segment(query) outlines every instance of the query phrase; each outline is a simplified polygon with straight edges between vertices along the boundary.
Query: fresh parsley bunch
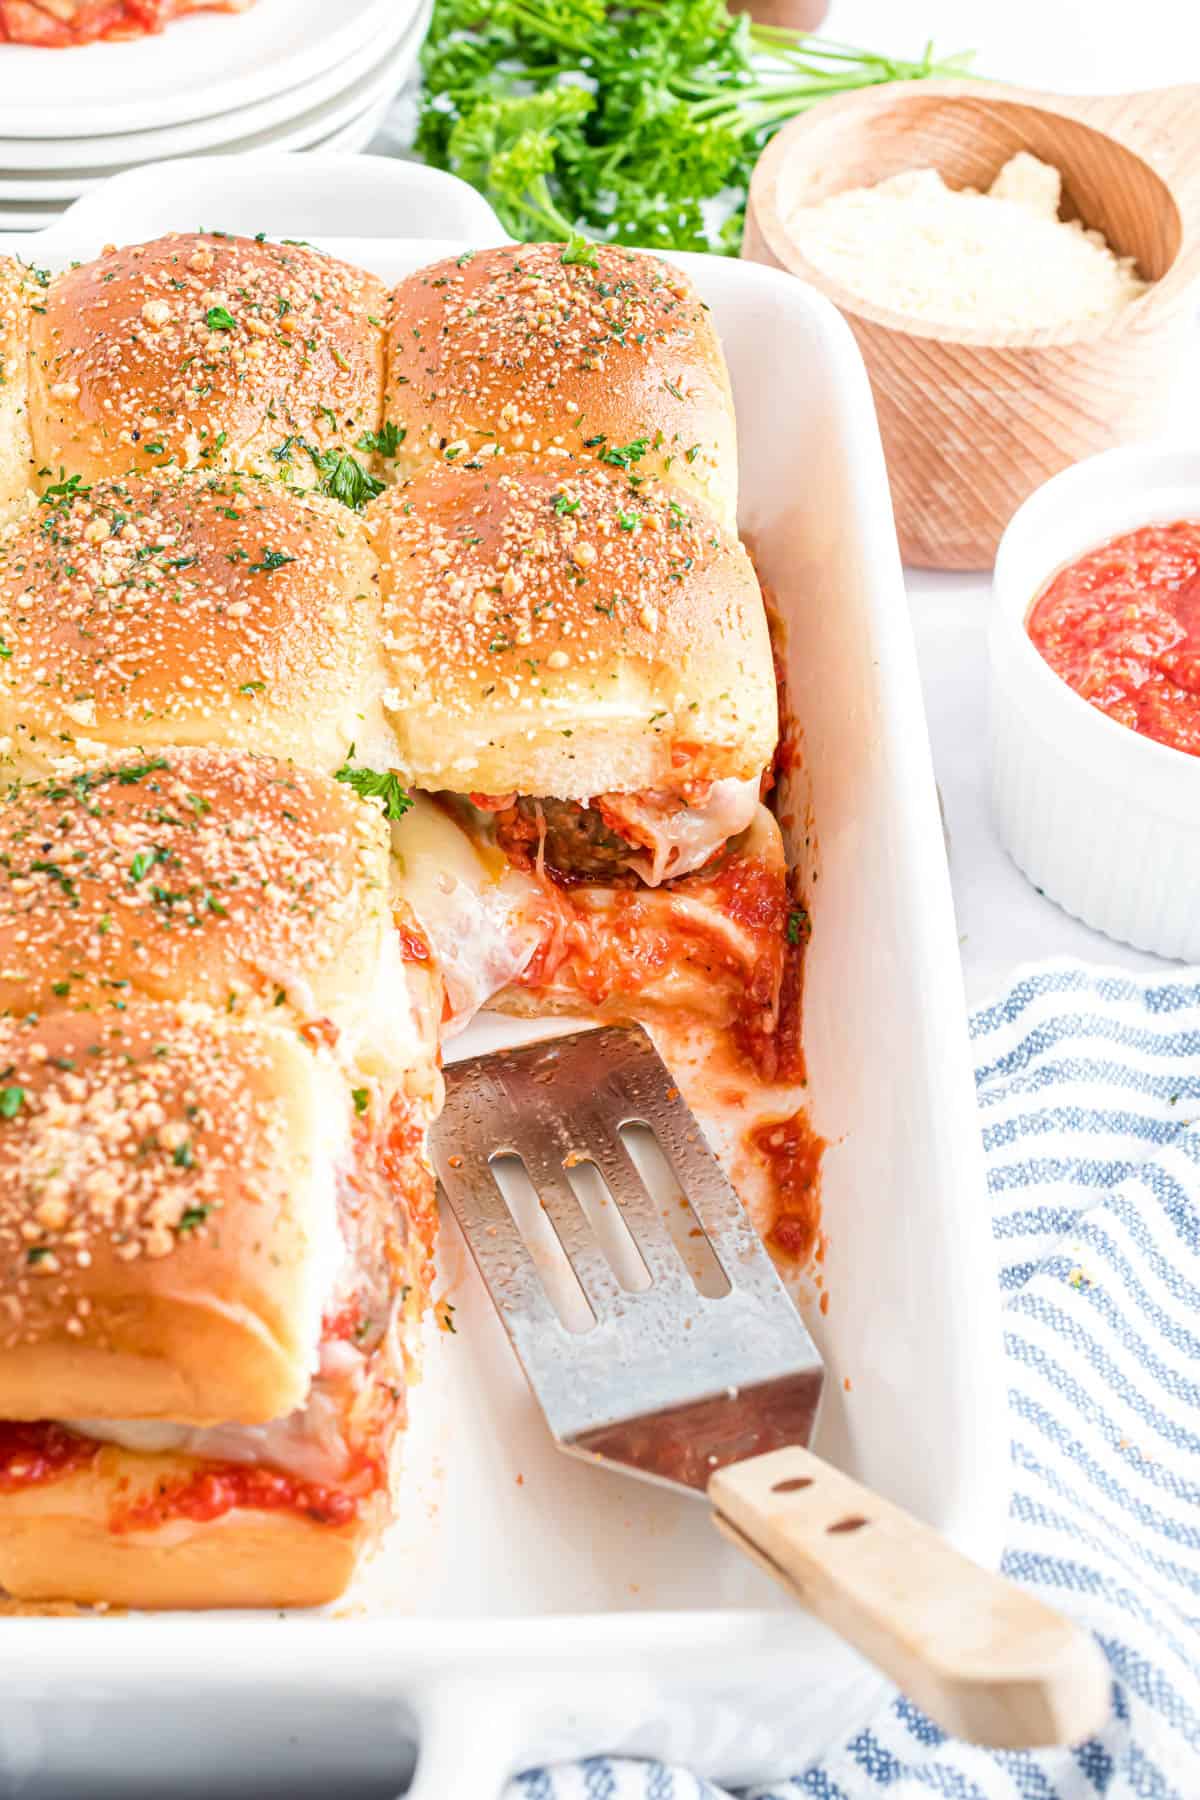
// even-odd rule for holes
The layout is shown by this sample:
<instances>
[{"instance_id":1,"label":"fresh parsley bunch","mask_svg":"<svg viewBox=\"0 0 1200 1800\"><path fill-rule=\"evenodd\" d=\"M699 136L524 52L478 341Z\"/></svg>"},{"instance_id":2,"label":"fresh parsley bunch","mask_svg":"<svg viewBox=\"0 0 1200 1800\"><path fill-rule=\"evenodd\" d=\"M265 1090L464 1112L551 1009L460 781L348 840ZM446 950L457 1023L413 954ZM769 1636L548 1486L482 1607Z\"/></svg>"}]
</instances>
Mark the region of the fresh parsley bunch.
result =
<instances>
[{"instance_id":1,"label":"fresh parsley bunch","mask_svg":"<svg viewBox=\"0 0 1200 1800\"><path fill-rule=\"evenodd\" d=\"M918 62L903 62L804 34L758 26L717 0L438 0L422 57L424 83L417 147L428 162L462 176L486 196L509 233L518 239L564 238L580 230L611 241L661 248L738 250L749 175L764 144L779 126L828 95L886 82L964 73L965 56L935 62L931 45Z\"/></svg>"}]
</instances>

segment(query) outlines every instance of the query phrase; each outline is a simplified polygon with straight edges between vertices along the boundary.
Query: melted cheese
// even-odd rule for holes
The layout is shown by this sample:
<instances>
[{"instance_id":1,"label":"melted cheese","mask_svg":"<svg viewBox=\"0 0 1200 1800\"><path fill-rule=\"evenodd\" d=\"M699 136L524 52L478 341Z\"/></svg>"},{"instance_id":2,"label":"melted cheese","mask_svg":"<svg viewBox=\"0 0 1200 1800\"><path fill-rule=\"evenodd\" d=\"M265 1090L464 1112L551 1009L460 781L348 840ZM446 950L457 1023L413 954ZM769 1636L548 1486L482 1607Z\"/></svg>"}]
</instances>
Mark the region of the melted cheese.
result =
<instances>
[{"instance_id":1,"label":"melted cheese","mask_svg":"<svg viewBox=\"0 0 1200 1800\"><path fill-rule=\"evenodd\" d=\"M265 1464L306 1481L332 1483L345 1473L349 1455L344 1432L345 1404L337 1389L360 1375L364 1360L352 1346L342 1343L326 1345L320 1361L326 1380L315 1382L305 1407L264 1425L222 1424L205 1428L172 1421L86 1419L62 1421L67 1427L89 1437L139 1453L175 1453L210 1460L252 1465Z\"/></svg>"},{"instance_id":2,"label":"melted cheese","mask_svg":"<svg viewBox=\"0 0 1200 1800\"><path fill-rule=\"evenodd\" d=\"M588 1010L587 994L576 984L573 957L612 969L612 994L639 993L636 942L610 918L632 891L587 882L568 895L511 866L498 849L473 837L439 806L418 796L413 809L393 830L400 862L399 887L418 919L443 970L450 1013L443 1035L454 1035L501 990L520 984L538 952L552 950L531 990L559 1001L576 998L580 1010ZM729 915L721 886L707 887L702 876L692 876L686 892L671 885L638 890L640 913L650 934L677 926L718 938L749 978L762 954L762 943L752 930ZM655 1002L701 1013L726 1005L727 997L702 965L693 966L684 947L672 966L654 977ZM755 801L749 826L739 839L742 853L785 868L778 823ZM745 804L741 793L721 797L720 806Z\"/></svg>"},{"instance_id":3,"label":"melted cheese","mask_svg":"<svg viewBox=\"0 0 1200 1800\"><path fill-rule=\"evenodd\" d=\"M68 1427L85 1435L139 1453L177 1453L204 1459L274 1467L305 1481L332 1482L345 1470L346 1448L336 1410L314 1397L305 1410L261 1426L226 1425L199 1427L163 1421L67 1420Z\"/></svg>"},{"instance_id":4,"label":"melted cheese","mask_svg":"<svg viewBox=\"0 0 1200 1800\"><path fill-rule=\"evenodd\" d=\"M409 812L393 828L398 890L413 912L429 942L445 983L448 1013L443 1036L459 1031L494 995L524 973L541 943L540 890L536 879L513 868L501 853L473 841L438 805L418 793Z\"/></svg>"},{"instance_id":5,"label":"melted cheese","mask_svg":"<svg viewBox=\"0 0 1200 1800\"><path fill-rule=\"evenodd\" d=\"M700 806L677 807L670 799L660 802L653 795L608 794L598 797L602 812L629 840L647 844L649 854L635 853L628 857L626 866L651 887L700 869L727 841L743 832L753 819L759 800L760 778L739 779L729 778L713 781L708 799Z\"/></svg>"}]
</instances>

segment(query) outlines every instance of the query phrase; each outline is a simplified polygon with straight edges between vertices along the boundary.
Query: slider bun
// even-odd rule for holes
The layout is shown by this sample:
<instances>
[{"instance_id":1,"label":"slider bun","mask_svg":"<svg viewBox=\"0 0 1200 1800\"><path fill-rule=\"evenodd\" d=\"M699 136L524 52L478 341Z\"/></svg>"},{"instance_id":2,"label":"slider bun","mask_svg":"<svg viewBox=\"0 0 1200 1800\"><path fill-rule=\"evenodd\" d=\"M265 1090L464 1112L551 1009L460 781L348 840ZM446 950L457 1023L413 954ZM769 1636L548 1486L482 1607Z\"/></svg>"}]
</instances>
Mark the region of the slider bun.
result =
<instances>
[{"instance_id":1,"label":"slider bun","mask_svg":"<svg viewBox=\"0 0 1200 1800\"><path fill-rule=\"evenodd\" d=\"M233 1510L209 1522L171 1520L162 1531L111 1531L109 1517L153 1490L156 1484L187 1480L198 1465L183 1456L141 1454L105 1444L91 1462L52 1481L0 1491L0 1585L18 1600L156 1608L313 1606L338 1598L352 1577L360 1550L373 1533L374 1519L354 1519L343 1525L315 1522L294 1511Z\"/></svg>"},{"instance_id":2,"label":"slider bun","mask_svg":"<svg viewBox=\"0 0 1200 1800\"><path fill-rule=\"evenodd\" d=\"M306 247L268 243L216 233L182 233L106 253L53 279L32 322L33 437L37 463L53 482L65 471L90 480L151 468L250 469L312 485L319 473L298 443L286 465L270 453L296 437L317 450L352 445L360 433L377 427L381 400L382 342L383 288L371 275Z\"/></svg>"},{"instance_id":3,"label":"slider bun","mask_svg":"<svg viewBox=\"0 0 1200 1800\"><path fill-rule=\"evenodd\" d=\"M618 469L543 457L514 456L484 467L436 466L380 497L368 511L383 572L385 646L389 685L383 697L397 741L398 766L417 788L584 799L602 792L674 787L687 780L755 777L769 760L777 737L776 688L764 607L747 552L698 503L657 482L636 483Z\"/></svg>"},{"instance_id":4,"label":"slider bun","mask_svg":"<svg viewBox=\"0 0 1200 1800\"><path fill-rule=\"evenodd\" d=\"M0 522L19 504L33 483L34 466L29 417L28 353L30 313L30 277L23 266L10 258L0 256Z\"/></svg>"},{"instance_id":5,"label":"slider bun","mask_svg":"<svg viewBox=\"0 0 1200 1800\"><path fill-rule=\"evenodd\" d=\"M164 1418L188 1423L263 1422L291 1411L307 1397L324 1298L336 1276L335 1167L348 1139L350 1109L343 1081L330 1064L277 1025L240 1022L203 1008L139 1002L120 1014L57 1013L37 1020L0 1023L0 1418Z\"/></svg>"},{"instance_id":6,"label":"slider bun","mask_svg":"<svg viewBox=\"0 0 1200 1800\"><path fill-rule=\"evenodd\" d=\"M562 244L507 245L440 262L407 277L394 291L389 318L384 418L407 431L394 467L398 478L442 457L448 448L461 459L473 453L548 448L590 461L630 445L642 446L637 471L664 478L704 500L732 531L738 498L736 432L728 372L710 314L682 270L642 251L595 245L595 263L564 264Z\"/></svg>"},{"instance_id":7,"label":"slider bun","mask_svg":"<svg viewBox=\"0 0 1200 1800\"><path fill-rule=\"evenodd\" d=\"M304 1019L352 1017L374 985L384 935L392 933L390 836L381 812L344 785L280 761L219 750L173 749L146 756L136 752L65 778L14 784L0 801L0 1012L12 1014L87 1006L111 1014L114 1004L141 995L168 1001L184 998L235 1012L256 999L270 1007L285 997Z\"/></svg>"},{"instance_id":8,"label":"slider bun","mask_svg":"<svg viewBox=\"0 0 1200 1800\"><path fill-rule=\"evenodd\" d=\"M179 743L211 743L290 757L312 767L336 769L353 739L368 749L377 712L378 575L359 519L339 503L296 496L253 478L157 476L107 482L46 498L0 545L0 632L8 654L0 665L0 724L17 769L54 769L66 758Z\"/></svg>"}]
</instances>

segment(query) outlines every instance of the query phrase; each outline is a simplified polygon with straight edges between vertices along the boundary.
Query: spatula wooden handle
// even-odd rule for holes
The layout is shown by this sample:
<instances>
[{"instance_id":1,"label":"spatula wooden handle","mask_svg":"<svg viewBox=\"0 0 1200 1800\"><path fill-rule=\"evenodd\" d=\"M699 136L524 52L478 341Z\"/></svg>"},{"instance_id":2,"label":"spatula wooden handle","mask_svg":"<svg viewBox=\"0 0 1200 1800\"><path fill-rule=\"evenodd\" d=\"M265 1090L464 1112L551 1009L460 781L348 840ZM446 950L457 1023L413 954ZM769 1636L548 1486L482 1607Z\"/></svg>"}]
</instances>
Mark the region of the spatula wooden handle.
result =
<instances>
[{"instance_id":1,"label":"spatula wooden handle","mask_svg":"<svg viewBox=\"0 0 1200 1800\"><path fill-rule=\"evenodd\" d=\"M793 1593L807 1609L887 1674L936 1723L955 1736L995 1749L1077 1744L1099 1729L1108 1715L1112 1681L1100 1648L1087 1632L1014 1584L965 1557L929 1528L801 1448L787 1448L725 1468L713 1475L708 1490L718 1528Z\"/></svg>"}]
</instances>

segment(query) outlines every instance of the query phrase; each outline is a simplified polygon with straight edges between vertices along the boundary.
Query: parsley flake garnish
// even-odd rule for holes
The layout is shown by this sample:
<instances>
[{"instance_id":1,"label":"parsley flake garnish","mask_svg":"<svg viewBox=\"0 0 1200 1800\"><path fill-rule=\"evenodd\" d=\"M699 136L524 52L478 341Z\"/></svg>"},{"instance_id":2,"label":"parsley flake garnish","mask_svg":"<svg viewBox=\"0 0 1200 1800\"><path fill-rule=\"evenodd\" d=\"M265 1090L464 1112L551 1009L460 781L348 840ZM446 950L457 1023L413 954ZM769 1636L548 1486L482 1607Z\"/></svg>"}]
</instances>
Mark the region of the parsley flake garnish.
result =
<instances>
[{"instance_id":1,"label":"parsley flake garnish","mask_svg":"<svg viewBox=\"0 0 1200 1800\"><path fill-rule=\"evenodd\" d=\"M351 744L342 767L335 772L334 779L349 786L363 799L378 798L383 802L384 817L392 821L399 820L411 807L412 801L396 774L390 771L381 772L366 768L355 768L351 766L356 746Z\"/></svg>"},{"instance_id":2,"label":"parsley flake garnish","mask_svg":"<svg viewBox=\"0 0 1200 1800\"><path fill-rule=\"evenodd\" d=\"M369 454L373 453L389 459L396 457L401 444L405 441L407 430L391 421L385 421L379 432L364 431L356 441L355 448Z\"/></svg>"},{"instance_id":3,"label":"parsley flake garnish","mask_svg":"<svg viewBox=\"0 0 1200 1800\"><path fill-rule=\"evenodd\" d=\"M133 858L130 867L130 880L134 883L140 883L156 864L167 861L169 855L158 846L150 850L139 850Z\"/></svg>"},{"instance_id":4,"label":"parsley flake garnish","mask_svg":"<svg viewBox=\"0 0 1200 1800\"><path fill-rule=\"evenodd\" d=\"M800 908L790 912L787 919L786 932L788 944L797 945L807 941L810 930L810 920L806 909Z\"/></svg>"},{"instance_id":5,"label":"parsley flake garnish","mask_svg":"<svg viewBox=\"0 0 1200 1800\"><path fill-rule=\"evenodd\" d=\"M560 260L563 265L582 265L592 267L598 266L597 244L576 231L572 232L561 254Z\"/></svg>"},{"instance_id":6,"label":"parsley flake garnish","mask_svg":"<svg viewBox=\"0 0 1200 1800\"><path fill-rule=\"evenodd\" d=\"M353 510L359 511L372 499L383 491L384 483L367 472L352 454L335 449L319 452L305 444L306 449L319 474L318 491Z\"/></svg>"},{"instance_id":7,"label":"parsley flake garnish","mask_svg":"<svg viewBox=\"0 0 1200 1800\"><path fill-rule=\"evenodd\" d=\"M258 562L249 564L249 573L273 573L282 567L295 561L294 557L280 551L270 549L264 546L262 553L262 559Z\"/></svg>"},{"instance_id":8,"label":"parsley flake garnish","mask_svg":"<svg viewBox=\"0 0 1200 1800\"><path fill-rule=\"evenodd\" d=\"M649 447L649 441L645 438L639 438L620 446L609 446L599 452L599 460L615 467L626 469L645 455Z\"/></svg>"}]
</instances>

